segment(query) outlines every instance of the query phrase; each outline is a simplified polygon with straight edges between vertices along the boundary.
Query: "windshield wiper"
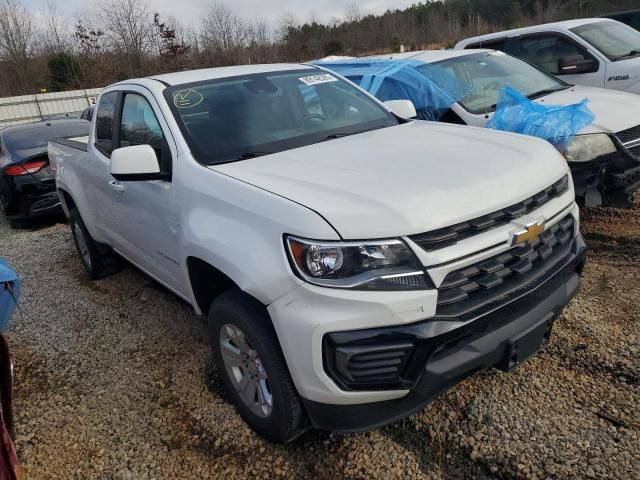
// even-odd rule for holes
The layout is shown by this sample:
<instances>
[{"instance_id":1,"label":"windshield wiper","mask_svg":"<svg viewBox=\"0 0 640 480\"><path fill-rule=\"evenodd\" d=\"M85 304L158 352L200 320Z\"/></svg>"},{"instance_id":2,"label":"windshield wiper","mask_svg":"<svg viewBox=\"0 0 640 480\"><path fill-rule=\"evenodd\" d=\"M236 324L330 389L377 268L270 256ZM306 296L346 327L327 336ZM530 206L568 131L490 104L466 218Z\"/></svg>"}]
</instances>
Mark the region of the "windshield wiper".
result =
<instances>
[{"instance_id":1,"label":"windshield wiper","mask_svg":"<svg viewBox=\"0 0 640 480\"><path fill-rule=\"evenodd\" d=\"M634 56L640 54L640 49L633 49L627 53L613 58L612 61L614 61L614 62L625 58Z\"/></svg>"},{"instance_id":2,"label":"windshield wiper","mask_svg":"<svg viewBox=\"0 0 640 480\"><path fill-rule=\"evenodd\" d=\"M570 87L570 85L566 85L568 86L563 86L555 88L544 89L537 92L535 92L527 96L527 98L532 99L533 99L549 94L559 91L564 90Z\"/></svg>"},{"instance_id":3,"label":"windshield wiper","mask_svg":"<svg viewBox=\"0 0 640 480\"><path fill-rule=\"evenodd\" d=\"M242 160L250 159L274 153L275 152L269 151L249 151L241 154L233 159L237 161Z\"/></svg>"},{"instance_id":4,"label":"windshield wiper","mask_svg":"<svg viewBox=\"0 0 640 480\"><path fill-rule=\"evenodd\" d=\"M356 133L360 133L361 132L347 133L343 132L341 133L337 133L329 135L322 140L325 141L341 138L348 136L353 135Z\"/></svg>"}]
</instances>

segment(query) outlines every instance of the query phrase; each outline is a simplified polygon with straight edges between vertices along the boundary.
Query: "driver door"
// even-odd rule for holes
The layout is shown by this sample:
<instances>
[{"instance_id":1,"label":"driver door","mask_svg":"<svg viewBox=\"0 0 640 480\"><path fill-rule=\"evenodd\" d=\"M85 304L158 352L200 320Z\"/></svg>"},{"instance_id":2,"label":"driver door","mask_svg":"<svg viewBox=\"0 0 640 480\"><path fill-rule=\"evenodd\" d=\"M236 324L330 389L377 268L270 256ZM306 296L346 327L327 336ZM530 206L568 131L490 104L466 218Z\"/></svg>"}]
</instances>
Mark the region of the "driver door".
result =
<instances>
[{"instance_id":1,"label":"driver door","mask_svg":"<svg viewBox=\"0 0 640 480\"><path fill-rule=\"evenodd\" d=\"M172 179L169 175L167 180L143 180L121 181L111 179L112 210L108 213L113 245L121 254L162 283L182 296L186 296L180 263L180 244L181 232L180 213L175 196L175 189ZM150 145L154 150L159 161L162 172L172 172L174 163L177 157L177 150L175 142L155 100L142 87L129 87L132 89L122 92L120 113L117 118L116 135L117 148L139 145Z\"/></svg>"},{"instance_id":2,"label":"driver door","mask_svg":"<svg viewBox=\"0 0 640 480\"><path fill-rule=\"evenodd\" d=\"M604 87L605 65L592 53L572 39L559 33L550 32L539 34L525 35L519 38L517 50L514 55L550 72L566 82L579 85L599 87ZM586 59L591 59L596 63L592 71L573 75L563 73L559 67L560 59L579 55Z\"/></svg>"}]
</instances>

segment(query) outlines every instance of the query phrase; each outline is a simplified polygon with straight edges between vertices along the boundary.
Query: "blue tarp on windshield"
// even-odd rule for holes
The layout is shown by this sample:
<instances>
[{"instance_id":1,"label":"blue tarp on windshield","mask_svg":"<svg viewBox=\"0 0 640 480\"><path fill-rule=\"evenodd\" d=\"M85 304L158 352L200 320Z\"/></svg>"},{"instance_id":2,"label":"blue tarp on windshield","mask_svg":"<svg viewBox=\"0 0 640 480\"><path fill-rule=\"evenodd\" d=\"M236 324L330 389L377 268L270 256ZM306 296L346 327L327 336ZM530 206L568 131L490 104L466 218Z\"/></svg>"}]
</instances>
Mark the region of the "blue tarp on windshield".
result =
<instances>
[{"instance_id":1,"label":"blue tarp on windshield","mask_svg":"<svg viewBox=\"0 0 640 480\"><path fill-rule=\"evenodd\" d=\"M4 330L7 326L10 318L13 312L16 307L16 303L19 297L20 291L20 281L16 273L12 270L2 258L0 258L0 330Z\"/></svg>"},{"instance_id":2,"label":"blue tarp on windshield","mask_svg":"<svg viewBox=\"0 0 640 480\"><path fill-rule=\"evenodd\" d=\"M313 63L333 71L349 79L382 101L408 99L414 103L420 120L439 120L442 116L451 106L470 92L473 86L460 83L454 75L437 66L414 60L390 60L351 59L338 61L318 61Z\"/></svg>"}]
</instances>

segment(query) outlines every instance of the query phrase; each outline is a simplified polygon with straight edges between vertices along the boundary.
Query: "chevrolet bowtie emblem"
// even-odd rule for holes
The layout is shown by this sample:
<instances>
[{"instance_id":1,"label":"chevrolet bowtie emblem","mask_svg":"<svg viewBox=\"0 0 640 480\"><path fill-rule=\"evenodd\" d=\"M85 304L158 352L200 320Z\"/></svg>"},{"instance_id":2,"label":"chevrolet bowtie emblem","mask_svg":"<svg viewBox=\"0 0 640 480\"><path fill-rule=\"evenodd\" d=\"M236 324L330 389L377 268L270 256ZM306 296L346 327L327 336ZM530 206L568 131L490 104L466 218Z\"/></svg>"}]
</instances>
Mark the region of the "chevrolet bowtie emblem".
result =
<instances>
[{"instance_id":1,"label":"chevrolet bowtie emblem","mask_svg":"<svg viewBox=\"0 0 640 480\"><path fill-rule=\"evenodd\" d=\"M534 242L545 229L546 220L541 217L530 223L524 225L523 228L512 232L511 237L511 246L514 246L526 243L530 243Z\"/></svg>"}]
</instances>

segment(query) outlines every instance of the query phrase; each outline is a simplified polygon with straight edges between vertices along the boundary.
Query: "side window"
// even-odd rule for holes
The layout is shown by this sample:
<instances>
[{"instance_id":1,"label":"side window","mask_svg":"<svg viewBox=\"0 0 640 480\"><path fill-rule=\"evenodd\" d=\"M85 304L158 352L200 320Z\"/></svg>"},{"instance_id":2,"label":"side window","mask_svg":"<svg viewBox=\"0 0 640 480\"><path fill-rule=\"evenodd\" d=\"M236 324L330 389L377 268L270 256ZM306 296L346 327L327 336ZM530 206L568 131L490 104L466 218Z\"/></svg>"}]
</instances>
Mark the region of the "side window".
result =
<instances>
[{"instance_id":1,"label":"side window","mask_svg":"<svg viewBox=\"0 0 640 480\"><path fill-rule=\"evenodd\" d=\"M520 44L520 49L517 56L529 62L542 68L555 75L559 75L559 60L563 57L574 56L578 55L585 56L585 51L572 42L562 37L554 35L537 35L530 37L522 37Z\"/></svg>"},{"instance_id":2,"label":"side window","mask_svg":"<svg viewBox=\"0 0 640 480\"><path fill-rule=\"evenodd\" d=\"M140 145L150 145L155 151L163 172L171 172L171 157L166 144L164 134L157 118L148 100L141 95L133 93L126 93L124 99L121 116L119 140L119 147L124 147Z\"/></svg>"},{"instance_id":3,"label":"side window","mask_svg":"<svg viewBox=\"0 0 640 480\"><path fill-rule=\"evenodd\" d=\"M491 49L506 52L506 43L504 39L497 40L491 40L480 42L475 43L466 46L465 49L477 49L475 48Z\"/></svg>"},{"instance_id":4,"label":"side window","mask_svg":"<svg viewBox=\"0 0 640 480\"><path fill-rule=\"evenodd\" d=\"M96 137L95 146L105 155L110 156L114 149L113 142L113 120L118 96L118 92L110 92L101 96L100 102L96 114Z\"/></svg>"},{"instance_id":5,"label":"side window","mask_svg":"<svg viewBox=\"0 0 640 480\"><path fill-rule=\"evenodd\" d=\"M120 137L120 147L148 144L160 154L164 138L162 130L155 114L150 104L143 96L131 93L126 93L122 111Z\"/></svg>"}]
</instances>

